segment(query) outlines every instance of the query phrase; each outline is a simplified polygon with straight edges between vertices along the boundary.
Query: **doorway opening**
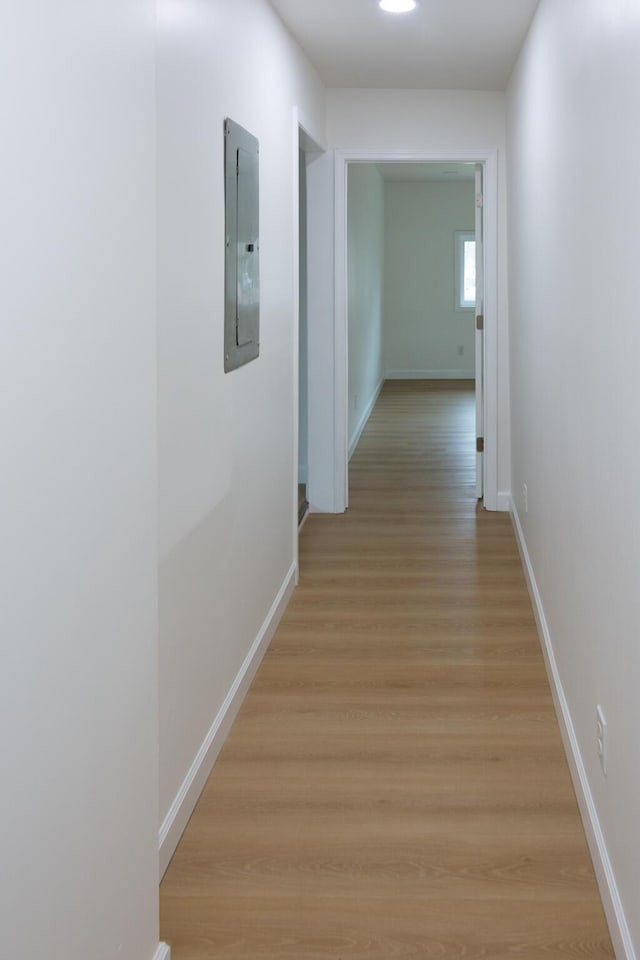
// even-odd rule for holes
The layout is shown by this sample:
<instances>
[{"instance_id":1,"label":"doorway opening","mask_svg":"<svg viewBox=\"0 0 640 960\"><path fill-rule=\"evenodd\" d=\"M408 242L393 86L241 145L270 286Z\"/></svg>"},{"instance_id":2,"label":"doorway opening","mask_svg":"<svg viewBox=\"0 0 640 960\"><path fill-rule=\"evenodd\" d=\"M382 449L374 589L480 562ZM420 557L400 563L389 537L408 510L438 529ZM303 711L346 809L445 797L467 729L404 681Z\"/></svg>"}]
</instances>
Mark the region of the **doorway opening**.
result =
<instances>
[{"instance_id":1,"label":"doorway opening","mask_svg":"<svg viewBox=\"0 0 640 960\"><path fill-rule=\"evenodd\" d=\"M497 469L497 150L466 149L412 154L337 151L335 157L335 293L336 314L334 337L335 356L333 389L336 420L343 423L344 443L336 442L334 463L336 488L340 493L337 513L348 506L349 417L350 407L348 321L349 306L348 231L349 169L355 165L368 164L416 165L435 164L447 166L468 165L474 176L474 193L481 195L474 209L482 214L482 244L478 250L484 269L484 281L475 312L475 379L480 385L478 401L478 475L482 485L479 495L487 509L498 510ZM336 439L340 440L340 431L336 431ZM479 188L476 180L482 176Z\"/></svg>"},{"instance_id":2,"label":"doorway opening","mask_svg":"<svg viewBox=\"0 0 640 960\"><path fill-rule=\"evenodd\" d=\"M309 263L316 264L319 244L315 229L315 211L326 207L321 178L314 177L312 172L317 165L324 167L328 154L307 132L300 119L298 108L293 109L293 163L295 172L293 205L294 213L294 301L295 315L293 353L294 387L293 448L293 484L292 521L293 553L297 571L299 528L311 507L314 490L321 482L318 460L311 455L317 444L315 440L315 413L317 392L314 388L315 366L311 361L314 355L310 334L313 324L311 305L320 299L315 295L313 283L317 270L309 271Z\"/></svg>"},{"instance_id":3,"label":"doorway opening","mask_svg":"<svg viewBox=\"0 0 640 960\"><path fill-rule=\"evenodd\" d=\"M477 437L481 437L483 403L481 365L475 358L482 350L482 339L476 333L476 314L482 315L482 239L481 170L473 162L447 163L349 162L347 168L347 330L348 457L351 458L385 381L447 382L449 391L461 390L467 408L471 389L476 392ZM482 498L482 455L478 452L476 498ZM471 438L469 454L475 457L476 437Z\"/></svg>"}]
</instances>

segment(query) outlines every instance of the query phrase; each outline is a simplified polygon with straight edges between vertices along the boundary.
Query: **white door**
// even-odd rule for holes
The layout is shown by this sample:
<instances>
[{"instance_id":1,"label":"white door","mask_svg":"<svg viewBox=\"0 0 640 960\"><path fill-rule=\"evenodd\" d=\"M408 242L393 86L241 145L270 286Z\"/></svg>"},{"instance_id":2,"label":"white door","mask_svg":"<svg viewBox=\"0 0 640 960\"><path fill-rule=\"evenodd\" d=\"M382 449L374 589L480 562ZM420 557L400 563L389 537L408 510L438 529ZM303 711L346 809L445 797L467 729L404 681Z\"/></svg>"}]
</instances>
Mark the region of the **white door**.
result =
<instances>
[{"instance_id":1,"label":"white door","mask_svg":"<svg viewBox=\"0 0 640 960\"><path fill-rule=\"evenodd\" d=\"M476 284L475 319L476 323L475 346L475 378L476 424L476 495L480 500L484 493L483 477L484 459L483 453L484 447L484 265L483 242L483 165L479 163L475 165L475 218Z\"/></svg>"}]
</instances>

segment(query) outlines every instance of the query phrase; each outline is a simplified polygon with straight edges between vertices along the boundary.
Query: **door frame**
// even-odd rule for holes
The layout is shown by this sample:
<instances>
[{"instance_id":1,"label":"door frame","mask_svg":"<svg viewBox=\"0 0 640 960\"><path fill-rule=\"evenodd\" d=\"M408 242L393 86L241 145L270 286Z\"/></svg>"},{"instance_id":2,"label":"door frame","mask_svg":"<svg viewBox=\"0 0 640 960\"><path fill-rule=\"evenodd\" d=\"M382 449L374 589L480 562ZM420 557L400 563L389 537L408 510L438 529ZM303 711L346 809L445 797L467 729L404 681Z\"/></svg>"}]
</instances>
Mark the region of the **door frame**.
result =
<instances>
[{"instance_id":1,"label":"door frame","mask_svg":"<svg viewBox=\"0 0 640 960\"><path fill-rule=\"evenodd\" d=\"M293 407L293 469L291 497L291 528L293 557L295 568L295 584L299 579L299 556L298 489L299 449L299 406L300 384L299 354L300 312L300 195L299 162L300 150L304 153L307 166L310 158L323 156L326 152L326 148L315 140L309 131L312 128L297 105L292 110L292 206L293 262L293 318L292 341ZM307 225L309 221L309 209L310 203L318 204L315 193L310 198L309 185L307 181ZM307 268L316 270L315 259L310 266L307 256ZM311 468L308 463L307 490L311 474ZM306 359L309 367L310 355ZM315 442L315 427L313 437Z\"/></svg>"},{"instance_id":2,"label":"door frame","mask_svg":"<svg viewBox=\"0 0 640 960\"><path fill-rule=\"evenodd\" d=\"M485 258L484 363L484 506L490 510L498 510L498 392L498 153L496 148L466 149L407 151L335 150L335 254L334 399L334 468L335 512L343 512L348 506L348 335L347 292L347 176L349 163L482 163L484 170L484 254Z\"/></svg>"},{"instance_id":3,"label":"door frame","mask_svg":"<svg viewBox=\"0 0 640 960\"><path fill-rule=\"evenodd\" d=\"M485 276L484 237L484 165L477 162L474 166L474 197L476 285L476 292L474 312L475 334L475 364L476 438L484 438L485 431L484 424L484 322L479 322L480 317L484 318L485 306L484 284ZM484 499L484 454L482 445L477 444L476 453L476 499Z\"/></svg>"}]
</instances>

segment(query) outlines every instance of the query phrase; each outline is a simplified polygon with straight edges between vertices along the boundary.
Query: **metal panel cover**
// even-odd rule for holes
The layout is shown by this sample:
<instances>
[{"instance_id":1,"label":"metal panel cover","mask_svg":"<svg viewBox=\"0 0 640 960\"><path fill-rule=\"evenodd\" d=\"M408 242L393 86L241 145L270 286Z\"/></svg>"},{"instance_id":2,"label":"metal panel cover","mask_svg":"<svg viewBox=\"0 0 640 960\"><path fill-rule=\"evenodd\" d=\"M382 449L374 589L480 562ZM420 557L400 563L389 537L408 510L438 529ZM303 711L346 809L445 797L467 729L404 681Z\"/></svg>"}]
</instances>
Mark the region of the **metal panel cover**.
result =
<instances>
[{"instance_id":1,"label":"metal panel cover","mask_svg":"<svg viewBox=\"0 0 640 960\"><path fill-rule=\"evenodd\" d=\"M224 368L227 373L259 356L259 316L260 294L259 271L259 141L235 122L226 118L224 126L225 152L225 348Z\"/></svg>"}]
</instances>

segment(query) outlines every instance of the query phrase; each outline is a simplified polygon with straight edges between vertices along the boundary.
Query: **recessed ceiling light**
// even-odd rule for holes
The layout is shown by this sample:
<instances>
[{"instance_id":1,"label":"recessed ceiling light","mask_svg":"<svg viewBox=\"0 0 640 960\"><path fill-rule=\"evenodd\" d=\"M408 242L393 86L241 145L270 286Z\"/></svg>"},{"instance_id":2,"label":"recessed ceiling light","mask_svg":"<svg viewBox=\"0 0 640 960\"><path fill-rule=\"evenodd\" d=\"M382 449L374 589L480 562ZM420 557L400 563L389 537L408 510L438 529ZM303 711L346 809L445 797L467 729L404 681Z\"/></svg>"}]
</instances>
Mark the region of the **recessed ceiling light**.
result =
<instances>
[{"instance_id":1,"label":"recessed ceiling light","mask_svg":"<svg viewBox=\"0 0 640 960\"><path fill-rule=\"evenodd\" d=\"M416 6L416 0L379 0L379 6L383 11L391 13L405 13L414 10Z\"/></svg>"}]
</instances>

